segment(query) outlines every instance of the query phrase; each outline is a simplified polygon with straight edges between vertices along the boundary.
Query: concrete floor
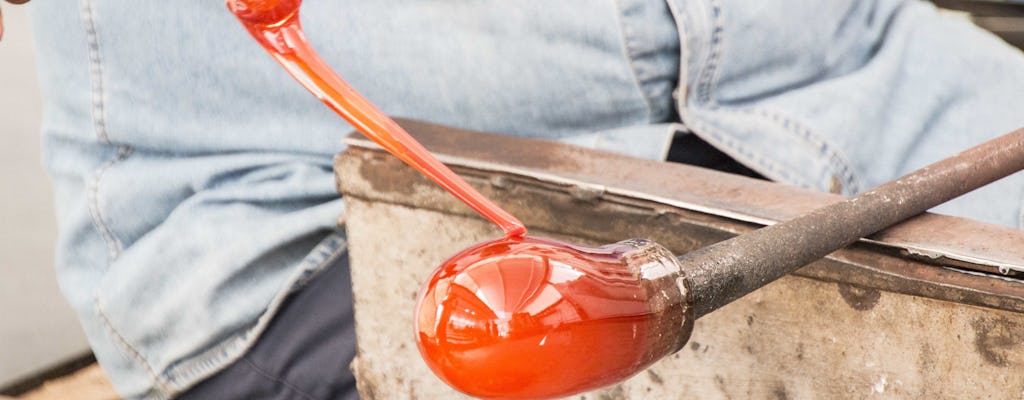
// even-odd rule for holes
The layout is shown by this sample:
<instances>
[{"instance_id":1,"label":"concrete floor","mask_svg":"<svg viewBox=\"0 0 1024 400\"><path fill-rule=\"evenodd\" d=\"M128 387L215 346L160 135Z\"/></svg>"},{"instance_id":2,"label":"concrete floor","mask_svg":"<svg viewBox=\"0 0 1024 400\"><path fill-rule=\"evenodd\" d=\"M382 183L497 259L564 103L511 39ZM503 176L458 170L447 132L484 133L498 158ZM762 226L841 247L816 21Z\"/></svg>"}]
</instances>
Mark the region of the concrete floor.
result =
<instances>
[{"instance_id":1,"label":"concrete floor","mask_svg":"<svg viewBox=\"0 0 1024 400\"><path fill-rule=\"evenodd\" d=\"M88 345L70 308L59 293L55 278L53 250L56 231L51 185L41 165L39 128L41 109L41 101L35 72L31 35L26 6L13 6L3 2L5 34L0 44L0 192L0 274L0 388L19 378L59 362L68 357L87 351Z\"/></svg>"}]
</instances>

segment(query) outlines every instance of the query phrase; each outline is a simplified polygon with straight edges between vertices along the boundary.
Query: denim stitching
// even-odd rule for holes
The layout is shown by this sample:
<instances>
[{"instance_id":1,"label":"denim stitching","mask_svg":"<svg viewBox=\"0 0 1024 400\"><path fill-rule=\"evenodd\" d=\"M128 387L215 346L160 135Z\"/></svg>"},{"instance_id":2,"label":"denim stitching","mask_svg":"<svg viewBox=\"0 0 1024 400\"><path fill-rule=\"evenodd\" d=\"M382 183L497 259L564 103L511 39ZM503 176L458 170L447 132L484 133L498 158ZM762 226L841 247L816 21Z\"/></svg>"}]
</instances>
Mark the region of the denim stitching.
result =
<instances>
[{"instance_id":1,"label":"denim stitching","mask_svg":"<svg viewBox=\"0 0 1024 400\"><path fill-rule=\"evenodd\" d=\"M105 112L103 97L102 70L97 31L95 25L91 0L82 0L81 5L81 16L88 44L88 50L90 65L90 73L92 89L92 107L91 112L97 137L103 144L111 144L108 133L106 129Z\"/></svg>"},{"instance_id":2,"label":"denim stitching","mask_svg":"<svg viewBox=\"0 0 1024 400\"><path fill-rule=\"evenodd\" d=\"M617 9L616 17L619 23L620 39L624 51L623 55L626 60L631 72L632 77L636 88L645 102L647 114L646 121L651 122L653 118L654 114L653 96L644 89L640 73L636 66L635 57L636 53L631 28L625 23L625 10L622 5L620 0L613 0Z\"/></svg>"},{"instance_id":3,"label":"denim stitching","mask_svg":"<svg viewBox=\"0 0 1024 400\"><path fill-rule=\"evenodd\" d=\"M692 114L687 106L687 96L680 96L676 100L676 109L686 125L690 127L693 132L702 134L721 145L726 153L760 166L764 170L758 171L772 178L807 187L813 186L801 178L796 177L774 163L747 150L743 143L736 142L716 128L692 118ZM711 93L718 72L724 28L724 17L721 10L720 0L710 0L714 24L709 45L707 61L696 73L696 101L702 104L709 103L709 108L716 111L739 112L734 110L720 109L713 101ZM809 129L778 113L773 113L760 109L762 116L768 117L782 128L812 144L817 145L821 152L829 157L829 162L841 172L844 186L855 191L859 191L859 186L847 162ZM685 18L688 14L681 12L672 0L668 0L669 7L673 14L680 33L680 82L688 82L689 66L692 54L688 45L687 37L693 34L690 30ZM1022 225L1024 225L1024 214L1022 214ZM794 126L802 128L794 131Z\"/></svg>"},{"instance_id":4,"label":"denim stitching","mask_svg":"<svg viewBox=\"0 0 1024 400\"><path fill-rule=\"evenodd\" d=\"M82 0L80 10L83 26L86 32L90 65L90 81L92 88L92 97L91 114L97 139L104 144L111 144L106 124L103 94L102 65L97 33L95 25L91 0ZM127 146L121 146L114 157L94 171L88 186L87 197L90 215L97 230L106 244L109 259L115 260L123 249L121 241L115 236L113 231L104 220L99 201L99 189L102 178L106 171L116 163L124 161L132 152L132 148Z\"/></svg>"},{"instance_id":5,"label":"denim stitching","mask_svg":"<svg viewBox=\"0 0 1024 400\"><path fill-rule=\"evenodd\" d=\"M87 40L90 65L90 81L92 92L91 114L97 139L102 143L108 145L113 144L109 137L105 116L105 106L103 96L102 64L91 0L81 0L80 13ZM134 150L128 146L119 146L116 155L94 171L88 186L87 199L94 226L106 244L110 260L116 259L124 247L104 220L99 202L99 192L102 178L108 169L129 157ZM97 297L93 305L101 323L115 341L134 362L143 367L159 391L168 392L167 385L137 349L127 341L124 337L113 325ZM161 392L149 397L166 398Z\"/></svg>"},{"instance_id":6,"label":"denim stitching","mask_svg":"<svg viewBox=\"0 0 1024 400\"><path fill-rule=\"evenodd\" d=\"M760 172L772 178L806 186L804 182L793 177L773 162L747 150L746 146L733 140L729 136L721 134L719 130L692 118L687 103L690 91L688 89L690 60L692 54L687 38L693 34L685 20L689 14L683 12L673 0L666 0L676 24L679 36L680 50L679 75L678 81L682 87L684 94L675 96L676 109L686 128L695 133L706 135L707 140L719 143L722 151L737 159L742 159L763 168ZM710 80L708 70L715 70L717 62L711 62L697 72L701 77L697 83L699 91L702 81L706 90L710 90ZM720 7L717 0L712 0L715 10L717 28L714 30L713 37L720 36L723 30L722 25ZM716 47L720 40L714 39L711 43ZM701 97L698 91L698 99Z\"/></svg>"},{"instance_id":7,"label":"denim stitching","mask_svg":"<svg viewBox=\"0 0 1024 400\"><path fill-rule=\"evenodd\" d=\"M668 7L677 27L677 31L679 39L679 68L677 80L677 86L674 91L674 102L677 113L682 117L688 95L689 47L687 41L687 37L689 36L688 25L685 21L685 17L677 7L676 3L672 0L666 0Z\"/></svg>"},{"instance_id":8,"label":"denim stitching","mask_svg":"<svg viewBox=\"0 0 1024 400\"><path fill-rule=\"evenodd\" d=\"M788 117L777 111L773 111L763 108L736 110L717 108L716 111L721 112L753 114L766 119L785 131L790 133L817 149L820 155L826 156L828 163L838 175L844 188L851 194L860 192L862 185L856 177L851 166L845 158L811 129L792 118ZM753 162L757 162L771 169L785 180L808 187L819 187L778 168L770 168L773 164L748 152L742 150L742 144L732 141L715 129L711 128L705 124L697 124L701 129L723 144L737 149L741 155Z\"/></svg>"},{"instance_id":9,"label":"denim stitching","mask_svg":"<svg viewBox=\"0 0 1024 400\"><path fill-rule=\"evenodd\" d=\"M186 360L179 361L167 367L162 376L175 388L167 393L172 396L187 390L186 386L196 380L211 376L244 356L246 351L254 344L254 337L264 330L288 294L295 290L294 284L288 288L284 288L259 317L253 326L244 332L224 341L220 344ZM300 261L298 274L291 280L295 282L304 278L307 282L313 278L307 275L312 271L321 272L336 259L347 252L347 242L342 234L335 233L328 236L308 254L317 256Z\"/></svg>"},{"instance_id":10,"label":"denim stitching","mask_svg":"<svg viewBox=\"0 0 1024 400\"><path fill-rule=\"evenodd\" d=\"M247 357L243 357L241 360L248 364L252 369L265 378L281 384L307 400L316 400L313 396L303 391L283 378L275 376L265 371L258 366Z\"/></svg>"},{"instance_id":11,"label":"denim stitching","mask_svg":"<svg viewBox=\"0 0 1024 400\"><path fill-rule=\"evenodd\" d=\"M94 307L103 325L111 336L116 340L119 345L125 349L130 357L144 368L156 385L157 389L165 393L169 392L167 384L160 377L145 359L143 355L123 337L113 325L103 308L98 299L94 302Z\"/></svg>"},{"instance_id":12,"label":"denim stitching","mask_svg":"<svg viewBox=\"0 0 1024 400\"><path fill-rule=\"evenodd\" d=\"M842 155L808 127L794 119L784 115L779 111L773 111L762 107L758 107L747 111L755 113L771 120L784 130L803 140L818 149L820 155L826 156L828 162L839 175L844 188L851 194L861 192L861 185L858 181L849 162Z\"/></svg>"},{"instance_id":13,"label":"denim stitching","mask_svg":"<svg viewBox=\"0 0 1024 400\"><path fill-rule=\"evenodd\" d=\"M721 53L721 45L723 40L724 20L721 7L720 0L711 0L713 28L708 46L708 55L706 63L699 73L700 77L697 83L697 101L703 104L716 105L711 93L718 74L718 65L720 61Z\"/></svg>"},{"instance_id":14,"label":"denim stitching","mask_svg":"<svg viewBox=\"0 0 1024 400\"><path fill-rule=\"evenodd\" d=\"M721 146L715 146L733 158L739 160L744 160L762 168L759 172L776 181L786 182L793 185L805 187L810 187L811 185L801 177L790 174L787 169L781 167L769 159L762 157L751 151L741 142L733 140L730 136L724 134L718 128L714 128L706 123L697 121L689 126L693 132L701 134L706 139L710 142L715 142Z\"/></svg>"},{"instance_id":15,"label":"denim stitching","mask_svg":"<svg viewBox=\"0 0 1024 400\"><path fill-rule=\"evenodd\" d=\"M99 202L99 193L102 177L109 168L118 163L125 160L133 151L130 147L124 146L120 146L116 156L95 170L88 186L87 196L89 207L89 211L96 229L103 239L107 246L109 260L115 260L123 249L122 243L114 234L111 228L105 223Z\"/></svg>"}]
</instances>

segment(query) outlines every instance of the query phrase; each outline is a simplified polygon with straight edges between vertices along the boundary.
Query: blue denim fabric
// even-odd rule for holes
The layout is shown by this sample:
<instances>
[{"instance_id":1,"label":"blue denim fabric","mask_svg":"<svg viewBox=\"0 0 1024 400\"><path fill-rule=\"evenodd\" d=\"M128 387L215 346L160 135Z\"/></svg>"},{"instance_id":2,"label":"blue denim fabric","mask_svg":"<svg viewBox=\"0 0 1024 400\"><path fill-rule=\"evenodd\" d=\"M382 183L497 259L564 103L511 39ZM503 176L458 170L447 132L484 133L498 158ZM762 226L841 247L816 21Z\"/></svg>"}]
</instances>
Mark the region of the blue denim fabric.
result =
<instances>
[{"instance_id":1,"label":"blue denim fabric","mask_svg":"<svg viewBox=\"0 0 1024 400\"><path fill-rule=\"evenodd\" d=\"M851 0L827 2L708 0L592 0L492 2L447 2L306 0L301 13L310 40L339 73L390 114L468 128L555 139L647 158L663 158L673 132L686 128L772 179L796 185L852 194L1024 123L1017 97L1024 92L1024 55L968 24L938 16L930 6L915 1ZM334 228L344 204L334 192L330 162L349 128L292 80L248 36L220 1L49 0L32 2L45 102L44 156L56 188L60 232L58 266L61 288L79 315L100 362L123 397L168 399L239 358L256 340L283 299L345 250L345 237ZM1020 226L1023 177L1018 176L941 210L1011 226Z\"/></svg>"},{"instance_id":2,"label":"blue denim fabric","mask_svg":"<svg viewBox=\"0 0 1024 400\"><path fill-rule=\"evenodd\" d=\"M1021 97L1024 93L1024 54L966 21L940 15L930 3L902 0L805 2L797 0L749 1L737 0L671 1L684 41L682 53L687 95L678 108L684 123L697 135L769 178L805 187L848 194L860 192L988 139L1024 126ZM941 206L933 210L1013 227L1024 225L1021 209L1024 196L1024 174L1018 174Z\"/></svg>"}]
</instances>

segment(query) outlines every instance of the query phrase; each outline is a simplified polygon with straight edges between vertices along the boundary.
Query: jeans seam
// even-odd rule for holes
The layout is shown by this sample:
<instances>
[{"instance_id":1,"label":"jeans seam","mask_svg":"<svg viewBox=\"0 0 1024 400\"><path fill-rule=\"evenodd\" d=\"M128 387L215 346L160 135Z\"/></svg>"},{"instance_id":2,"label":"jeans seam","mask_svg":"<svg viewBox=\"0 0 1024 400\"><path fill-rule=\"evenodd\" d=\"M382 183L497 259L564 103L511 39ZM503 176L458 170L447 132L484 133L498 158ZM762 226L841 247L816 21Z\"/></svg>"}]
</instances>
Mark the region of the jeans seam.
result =
<instances>
[{"instance_id":1,"label":"jeans seam","mask_svg":"<svg viewBox=\"0 0 1024 400\"><path fill-rule=\"evenodd\" d=\"M110 260L116 259L120 254L123 249L123 245L120 239L116 237L111 227L105 222L99 200L99 193L102 179L107 170L114 165L127 159L132 153L133 149L127 146L120 146L116 155L94 171L88 187L87 193L90 215L93 221L94 226L107 246L108 256Z\"/></svg>"},{"instance_id":2,"label":"jeans seam","mask_svg":"<svg viewBox=\"0 0 1024 400\"><path fill-rule=\"evenodd\" d=\"M165 394L170 392L167 382L161 379L152 366L148 363L143 355L121 335L119 331L114 327L107 314L103 310L103 308L98 299L94 302L94 306L102 324L107 329L109 334L115 339L116 343L126 351L128 356L144 368L148 375L154 382L158 390Z\"/></svg>"},{"instance_id":3,"label":"jeans seam","mask_svg":"<svg viewBox=\"0 0 1024 400\"><path fill-rule=\"evenodd\" d=\"M773 121L781 128L814 147L818 149L820 155L824 155L827 159L829 165L833 167L833 172L837 172L841 181L843 190L848 194L855 194L862 190L861 185L856 178L853 168L844 156L819 135L815 133L811 128L788 116L779 111L775 111L760 107L756 107L747 111L756 113Z\"/></svg>"},{"instance_id":4,"label":"jeans seam","mask_svg":"<svg viewBox=\"0 0 1024 400\"><path fill-rule=\"evenodd\" d=\"M347 242L341 234L333 233L311 250L310 255L320 253L323 257L318 259L301 261L297 272L290 281L294 283L281 291L258 317L254 325L243 332L223 341L188 359L179 361L167 367L162 374L174 389L167 393L173 396L188 390L193 380L206 378L218 372L230 364L243 358L247 350L255 344L254 337L263 332L284 301L300 282L308 282L325 269L336 259L347 253Z\"/></svg>"},{"instance_id":5,"label":"jeans seam","mask_svg":"<svg viewBox=\"0 0 1024 400\"><path fill-rule=\"evenodd\" d=\"M720 112L755 114L767 119L783 130L806 143L818 149L819 154L825 156L828 164L832 169L831 173L838 173L842 187L847 194L854 194L860 192L862 186L853 173L853 169L844 157L811 129L796 120L781 113L761 107L739 110L734 110L715 107L713 110ZM729 140L726 135L721 135L717 129L710 127L706 124L699 122L691 126L695 132L708 134L716 141L738 152L741 157L768 169L768 171L759 171L773 179L777 178L797 185L822 188L801 179L797 180L794 175L786 173L769 161L742 150L742 144ZM777 176L771 176L773 172Z\"/></svg>"},{"instance_id":6,"label":"jeans seam","mask_svg":"<svg viewBox=\"0 0 1024 400\"><path fill-rule=\"evenodd\" d=\"M677 81L677 86L675 90L674 102L677 113L681 116L687 100L688 95L689 49L687 38L688 25L685 20L685 17L679 9L674 0L666 0L669 9L677 28L677 33L679 40L679 67Z\"/></svg>"},{"instance_id":7,"label":"jeans seam","mask_svg":"<svg viewBox=\"0 0 1024 400\"><path fill-rule=\"evenodd\" d=\"M619 25L619 33L621 45L623 49L623 55L631 72L634 84L644 101L647 115L646 121L651 122L654 115L654 108L652 96L644 89L639 71L636 66L634 56L635 52L634 47L631 43L632 41L630 29L627 25L624 18L624 9L620 0L613 0L617 11L616 15Z\"/></svg>"},{"instance_id":8,"label":"jeans seam","mask_svg":"<svg viewBox=\"0 0 1024 400\"><path fill-rule=\"evenodd\" d=\"M86 36L90 66L90 81L92 94L90 111L93 121L93 127L98 140L102 143L108 145L112 145L106 125L105 108L103 93L102 62L93 12L92 0L81 0L80 15ZM117 258L123 249L122 242L118 239L109 225L105 222L99 200L99 192L102 178L106 171L114 165L127 159L132 154L132 148L128 146L120 146L116 155L93 172L92 178L89 182L87 196L89 211L95 227L107 246L108 258L112 260Z\"/></svg>"},{"instance_id":9,"label":"jeans seam","mask_svg":"<svg viewBox=\"0 0 1024 400\"><path fill-rule=\"evenodd\" d=\"M88 46L88 51L90 66L90 77L92 93L91 115L93 120L94 129L98 139L105 144L112 144L106 127L105 106L103 99L102 63L98 40L98 35L95 24L92 4L92 0L82 0L80 12Z\"/></svg>"},{"instance_id":10,"label":"jeans seam","mask_svg":"<svg viewBox=\"0 0 1024 400\"><path fill-rule=\"evenodd\" d=\"M724 18L722 15L722 8L719 0L710 0L713 26L710 39L708 45L708 57L703 67L698 71L699 76L696 89L697 101L703 104L715 105L716 103L711 94L717 79L718 71L718 66L720 62L724 28Z\"/></svg>"},{"instance_id":11,"label":"jeans seam","mask_svg":"<svg viewBox=\"0 0 1024 400\"><path fill-rule=\"evenodd\" d=\"M265 371L253 362L247 357L242 357L241 361L243 361L253 369L258 374L265 378L281 384L307 400L316 400L311 394L307 393L285 379Z\"/></svg>"},{"instance_id":12,"label":"jeans seam","mask_svg":"<svg viewBox=\"0 0 1024 400\"><path fill-rule=\"evenodd\" d=\"M801 178L791 174L777 164L748 150L743 144L743 142L734 141L727 135L722 134L718 128L713 128L709 124L699 121L694 121L691 117L692 124L689 126L693 132L710 142L719 144L716 148L725 153L734 159L747 161L761 168L758 172L763 174L772 180L785 182L793 185L806 187L811 185Z\"/></svg>"}]
</instances>

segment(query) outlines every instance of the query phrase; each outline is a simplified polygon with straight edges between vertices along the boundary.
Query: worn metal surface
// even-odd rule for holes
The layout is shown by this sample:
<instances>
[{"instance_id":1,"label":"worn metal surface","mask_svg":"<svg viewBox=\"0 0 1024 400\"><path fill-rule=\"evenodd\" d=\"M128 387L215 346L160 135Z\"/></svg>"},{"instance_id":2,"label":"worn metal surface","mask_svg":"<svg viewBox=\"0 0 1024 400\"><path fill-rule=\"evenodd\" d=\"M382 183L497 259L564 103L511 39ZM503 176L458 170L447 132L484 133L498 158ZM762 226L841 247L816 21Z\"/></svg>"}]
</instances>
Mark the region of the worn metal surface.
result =
<instances>
[{"instance_id":1,"label":"worn metal surface","mask_svg":"<svg viewBox=\"0 0 1024 400\"><path fill-rule=\"evenodd\" d=\"M698 318L799 268L863 237L987 184L1024 169L1024 128L1007 134L930 165L844 201L828 205L806 214L681 256L680 260L692 288L692 301Z\"/></svg>"},{"instance_id":2,"label":"worn metal surface","mask_svg":"<svg viewBox=\"0 0 1024 400\"><path fill-rule=\"evenodd\" d=\"M1023 265L1024 232L954 218L928 215L837 252L699 320L689 347L622 385L584 397L589 398L790 398L867 397L880 394L905 398L1020 398L1024 393L1024 343L1024 284L1018 281L967 274L941 264L985 268ZM525 221L533 233L597 245L636 236L652 239L681 254L826 204L843 198L677 165L666 165L535 141L460 132L406 123L407 128L473 184ZM453 398L452 390L432 376L417 354L412 334L412 311L418 286L443 259L472 243L497 236L499 232L424 179L367 143L354 139L356 146L336 160L341 190L348 196L347 225L349 229L360 353L354 368L366 398ZM954 229L961 235L951 238L934 234L935 229Z\"/></svg>"},{"instance_id":3,"label":"worn metal surface","mask_svg":"<svg viewBox=\"0 0 1024 400\"><path fill-rule=\"evenodd\" d=\"M643 204L666 217L679 214L683 218L707 221L719 231L741 233L753 226L774 224L845 199L841 196L787 186L685 165L641 160L598 151L591 151L555 142L522 139L500 135L453 129L415 121L399 120L402 125L442 160L466 178L476 181L480 189L490 196L504 199L504 206L521 218L544 210L535 210L527 197L538 188L568 194L579 204L595 203L599 200L627 204ZM926 213L874 235L864 241L895 249L934 263L986 271L1004 270L1024 272L1024 235L1019 230L986 224L959 218ZM348 185L352 191L374 192L375 198L400 204L430 207L466 215L474 214L451 197L415 196L417 187L425 187L427 195L436 190L427 179L411 173L398 162L382 152L364 152L378 147L357 133L345 140L361 156L385 163L357 167L369 174L375 174L372 187ZM550 225L559 219L536 218L526 222L530 227ZM594 236L599 233L585 227L578 227L583 235ZM607 241L620 240L612 235Z\"/></svg>"}]
</instances>

